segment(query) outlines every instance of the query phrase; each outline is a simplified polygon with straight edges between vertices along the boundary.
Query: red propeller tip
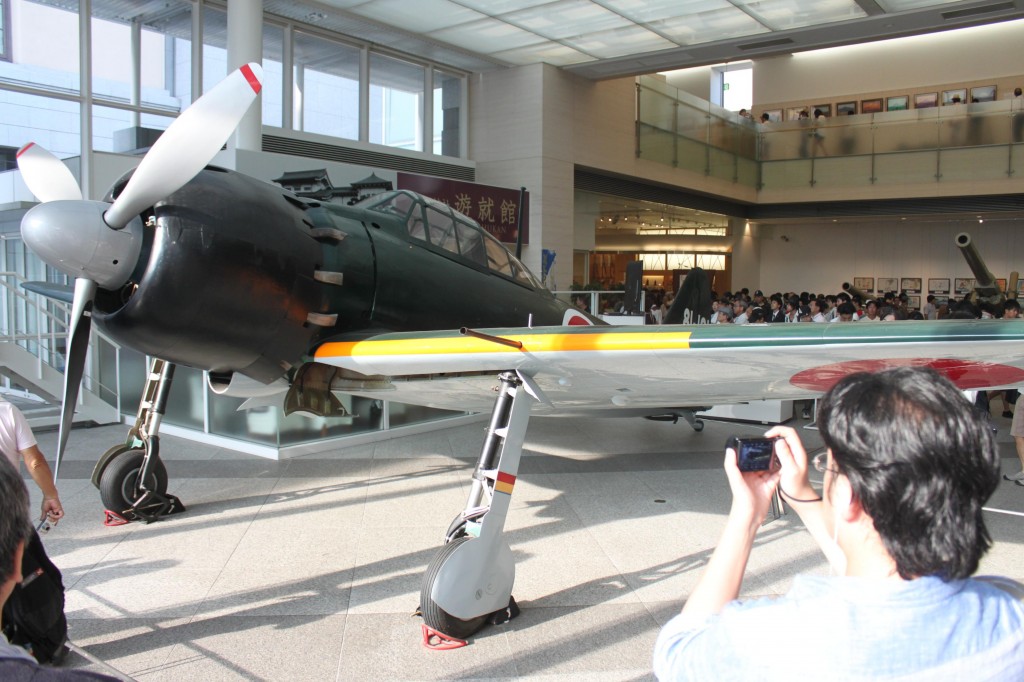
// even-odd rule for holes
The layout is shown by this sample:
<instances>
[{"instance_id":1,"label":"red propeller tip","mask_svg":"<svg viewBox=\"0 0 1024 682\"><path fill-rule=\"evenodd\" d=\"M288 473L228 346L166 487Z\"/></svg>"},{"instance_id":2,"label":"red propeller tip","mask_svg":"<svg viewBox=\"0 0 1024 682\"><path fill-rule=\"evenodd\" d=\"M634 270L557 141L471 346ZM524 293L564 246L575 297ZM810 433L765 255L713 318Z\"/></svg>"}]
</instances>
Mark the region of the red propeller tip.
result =
<instances>
[{"instance_id":1,"label":"red propeller tip","mask_svg":"<svg viewBox=\"0 0 1024 682\"><path fill-rule=\"evenodd\" d=\"M262 88L262 84L253 72L251 68L247 64L240 67L240 70L247 81L252 88L254 92L258 94Z\"/></svg>"},{"instance_id":2,"label":"red propeller tip","mask_svg":"<svg viewBox=\"0 0 1024 682\"><path fill-rule=\"evenodd\" d=\"M20 149L16 154L16 158L18 158L25 152L30 148L36 144L33 142L29 142Z\"/></svg>"}]
</instances>

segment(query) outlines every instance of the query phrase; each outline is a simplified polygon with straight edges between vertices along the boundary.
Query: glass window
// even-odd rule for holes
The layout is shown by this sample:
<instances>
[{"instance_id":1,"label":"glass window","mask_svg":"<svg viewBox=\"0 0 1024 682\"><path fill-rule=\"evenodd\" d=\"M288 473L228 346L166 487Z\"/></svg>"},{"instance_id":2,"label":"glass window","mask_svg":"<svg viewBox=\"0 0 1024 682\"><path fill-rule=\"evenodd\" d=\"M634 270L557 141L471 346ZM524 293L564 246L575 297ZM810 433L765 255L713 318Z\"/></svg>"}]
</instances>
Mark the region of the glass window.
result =
<instances>
[{"instance_id":1,"label":"glass window","mask_svg":"<svg viewBox=\"0 0 1024 682\"><path fill-rule=\"evenodd\" d=\"M140 32L140 102L148 106L165 107L173 111L179 111L190 102L190 90L185 90L183 98L175 95L175 34L188 38L191 30L191 13L189 5L168 2L166 15L162 15L160 25L174 33L167 33L162 29L142 25ZM132 58L132 24L103 20L94 17L91 22L92 38L92 84L94 94L127 102L132 100L132 71L128 66Z\"/></svg>"},{"instance_id":2,"label":"glass window","mask_svg":"<svg viewBox=\"0 0 1024 682\"><path fill-rule=\"evenodd\" d=\"M4 42L10 41L12 59L14 46L18 48L17 62L7 60L0 62L0 77L30 83L38 87L77 93L80 85L79 70L79 45L77 3L71 11L33 2L18 2L18 12L8 17L11 6L10 0L3 0L4 25L10 22L10 35L5 31ZM11 120L5 116L0 118L4 122Z\"/></svg>"},{"instance_id":3,"label":"glass window","mask_svg":"<svg viewBox=\"0 0 1024 682\"><path fill-rule=\"evenodd\" d=\"M425 210L429 229L431 243L453 253L459 253L458 245L455 232L455 222L449 213L442 212L431 206L427 206Z\"/></svg>"},{"instance_id":4,"label":"glass window","mask_svg":"<svg viewBox=\"0 0 1024 682\"><path fill-rule=\"evenodd\" d=\"M463 81L462 77L435 69L433 77L433 113L432 150L434 154L453 157L461 157L460 138Z\"/></svg>"},{"instance_id":5,"label":"glass window","mask_svg":"<svg viewBox=\"0 0 1024 682\"><path fill-rule=\"evenodd\" d=\"M383 213L393 214L403 218L407 217L412 207L417 204L412 196L404 192L386 192L372 196L356 205Z\"/></svg>"},{"instance_id":6,"label":"glass window","mask_svg":"<svg viewBox=\"0 0 1024 682\"><path fill-rule=\"evenodd\" d=\"M9 0L0 0L0 31L2 31L2 35L0 35L0 60L7 61L11 61L10 15L9 8Z\"/></svg>"},{"instance_id":7,"label":"glass window","mask_svg":"<svg viewBox=\"0 0 1024 682\"><path fill-rule=\"evenodd\" d=\"M261 90L262 106L262 124L279 127L283 126L283 64L282 59L284 35L284 28L277 26L264 24L263 31L262 65L264 75L263 86Z\"/></svg>"},{"instance_id":8,"label":"glass window","mask_svg":"<svg viewBox=\"0 0 1024 682\"><path fill-rule=\"evenodd\" d=\"M223 80L227 74L227 23L226 12L204 4L202 11L203 34L202 67L202 92L205 94Z\"/></svg>"},{"instance_id":9,"label":"glass window","mask_svg":"<svg viewBox=\"0 0 1024 682\"><path fill-rule=\"evenodd\" d=\"M132 121L132 112L128 110L94 105L92 122L93 142L93 150L120 153L128 153L148 148L154 143L161 131L166 130L175 119L171 117L167 117L148 114L142 114L139 123L142 129L138 130Z\"/></svg>"},{"instance_id":10,"label":"glass window","mask_svg":"<svg viewBox=\"0 0 1024 682\"><path fill-rule=\"evenodd\" d=\"M458 239L462 255L472 261L482 266L486 266L487 262L487 257L484 245L482 239L482 233L478 227L466 223L460 220L456 224Z\"/></svg>"},{"instance_id":11,"label":"glass window","mask_svg":"<svg viewBox=\"0 0 1024 682\"><path fill-rule=\"evenodd\" d=\"M295 129L353 140L359 140L359 78L360 50L343 44L296 31L293 39L294 67L293 120Z\"/></svg>"},{"instance_id":12,"label":"glass window","mask_svg":"<svg viewBox=\"0 0 1024 682\"><path fill-rule=\"evenodd\" d=\"M424 67L379 54L370 54L369 142L410 150L423 151L422 128L424 94Z\"/></svg>"},{"instance_id":13,"label":"glass window","mask_svg":"<svg viewBox=\"0 0 1024 682\"><path fill-rule=\"evenodd\" d=\"M488 234L484 234L487 257L487 264L490 269L510 277L513 275L507 250L495 239Z\"/></svg>"},{"instance_id":14,"label":"glass window","mask_svg":"<svg viewBox=\"0 0 1024 682\"><path fill-rule=\"evenodd\" d=\"M427 237L425 225L422 214L422 211L418 205L407 221L408 231L409 235L416 239L427 241Z\"/></svg>"},{"instance_id":15,"label":"glass window","mask_svg":"<svg viewBox=\"0 0 1024 682\"><path fill-rule=\"evenodd\" d=\"M5 137L8 145L20 147L29 142L36 142L60 158L79 156L81 152L80 131L80 104L75 102L8 91L0 99L0 137Z\"/></svg>"}]
</instances>

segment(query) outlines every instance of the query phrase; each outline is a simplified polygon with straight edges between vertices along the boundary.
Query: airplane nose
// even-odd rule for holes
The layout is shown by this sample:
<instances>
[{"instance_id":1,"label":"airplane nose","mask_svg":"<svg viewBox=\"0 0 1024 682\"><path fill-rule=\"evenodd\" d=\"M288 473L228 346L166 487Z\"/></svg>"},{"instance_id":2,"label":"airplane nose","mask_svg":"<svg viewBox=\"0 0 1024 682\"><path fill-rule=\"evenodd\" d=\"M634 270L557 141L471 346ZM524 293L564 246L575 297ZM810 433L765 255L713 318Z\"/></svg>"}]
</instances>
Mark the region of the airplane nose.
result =
<instances>
[{"instance_id":1,"label":"airplane nose","mask_svg":"<svg viewBox=\"0 0 1024 682\"><path fill-rule=\"evenodd\" d=\"M22 218L21 231L23 240L43 261L72 277L89 279L106 289L114 289L124 284L134 269L142 247L142 221L137 216L125 228L118 230L110 228L104 221L103 214L111 205L103 202L66 200L47 202L34 207Z\"/></svg>"}]
</instances>

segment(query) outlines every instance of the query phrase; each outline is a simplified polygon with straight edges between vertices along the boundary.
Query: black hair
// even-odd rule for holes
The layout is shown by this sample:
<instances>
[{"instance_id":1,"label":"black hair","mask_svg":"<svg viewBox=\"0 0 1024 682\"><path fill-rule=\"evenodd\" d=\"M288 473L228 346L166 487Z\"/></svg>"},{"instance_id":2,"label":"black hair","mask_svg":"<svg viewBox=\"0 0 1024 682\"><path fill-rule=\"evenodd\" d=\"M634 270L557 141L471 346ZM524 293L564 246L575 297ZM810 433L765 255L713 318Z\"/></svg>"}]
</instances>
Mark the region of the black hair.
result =
<instances>
[{"instance_id":1,"label":"black hair","mask_svg":"<svg viewBox=\"0 0 1024 682\"><path fill-rule=\"evenodd\" d=\"M1003 304L1004 311L1008 309L1014 309L1020 311L1021 307L1019 303L1016 299L1009 299Z\"/></svg>"},{"instance_id":2,"label":"black hair","mask_svg":"<svg viewBox=\"0 0 1024 682\"><path fill-rule=\"evenodd\" d=\"M945 580L966 578L974 573L982 556L992 544L984 521L981 507L999 485L999 453L988 421L949 380L928 368L903 367L881 372L852 374L838 382L822 399L817 421L825 445L831 450L837 471L847 477L854 495L870 518L903 579L934 575Z\"/></svg>"},{"instance_id":3,"label":"black hair","mask_svg":"<svg viewBox=\"0 0 1024 682\"><path fill-rule=\"evenodd\" d=\"M29 498L27 489L18 471L4 453L0 452L0 504L0 582L5 581L19 569L13 564L19 542L27 542L32 533L32 528L29 516Z\"/></svg>"}]
</instances>

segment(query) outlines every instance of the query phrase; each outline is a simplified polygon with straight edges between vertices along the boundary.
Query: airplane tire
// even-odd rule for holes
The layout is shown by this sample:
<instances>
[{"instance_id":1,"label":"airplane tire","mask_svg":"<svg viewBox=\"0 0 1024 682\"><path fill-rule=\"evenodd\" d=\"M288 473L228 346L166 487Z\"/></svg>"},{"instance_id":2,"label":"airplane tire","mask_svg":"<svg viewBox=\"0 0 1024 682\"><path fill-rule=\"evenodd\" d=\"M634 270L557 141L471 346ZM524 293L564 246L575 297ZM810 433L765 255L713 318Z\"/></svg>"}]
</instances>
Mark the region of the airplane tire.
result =
<instances>
[{"instance_id":1,"label":"airplane tire","mask_svg":"<svg viewBox=\"0 0 1024 682\"><path fill-rule=\"evenodd\" d=\"M421 610L425 624L434 629L450 637L465 639L479 630L486 623L488 613L468 620L461 620L449 614L439 607L431 598L432 588L442 566L457 548L463 543L475 539L470 537L460 537L445 545L435 554L428 566L421 589L420 602Z\"/></svg>"},{"instance_id":2,"label":"airplane tire","mask_svg":"<svg viewBox=\"0 0 1024 682\"><path fill-rule=\"evenodd\" d=\"M140 449L132 449L112 459L102 473L99 487L101 499L105 508L119 513L131 507L136 499L135 486L144 456L144 451ZM168 474L164 463L158 459L156 463L149 482L149 487L159 493L166 493L168 485Z\"/></svg>"},{"instance_id":3,"label":"airplane tire","mask_svg":"<svg viewBox=\"0 0 1024 682\"><path fill-rule=\"evenodd\" d=\"M701 432L704 428L705 425L703 421L698 419L694 421L693 426L693 430L696 432Z\"/></svg>"}]
</instances>

